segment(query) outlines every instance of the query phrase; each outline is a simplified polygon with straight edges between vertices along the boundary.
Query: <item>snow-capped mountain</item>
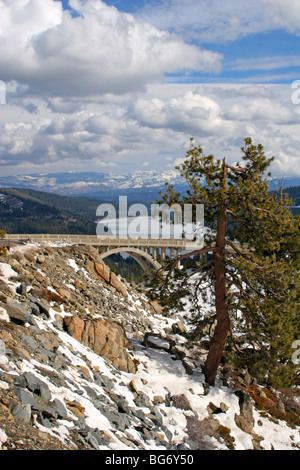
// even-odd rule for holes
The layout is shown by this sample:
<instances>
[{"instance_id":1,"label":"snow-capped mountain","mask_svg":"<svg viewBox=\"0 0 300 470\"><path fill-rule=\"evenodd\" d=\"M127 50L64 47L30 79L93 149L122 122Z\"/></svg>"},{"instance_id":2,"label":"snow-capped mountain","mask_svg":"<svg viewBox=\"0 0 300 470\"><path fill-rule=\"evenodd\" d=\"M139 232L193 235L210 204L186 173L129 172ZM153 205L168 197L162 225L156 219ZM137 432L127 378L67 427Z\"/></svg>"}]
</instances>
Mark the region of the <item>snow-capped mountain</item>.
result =
<instances>
[{"instance_id":1,"label":"snow-capped mountain","mask_svg":"<svg viewBox=\"0 0 300 470\"><path fill-rule=\"evenodd\" d=\"M290 176L286 177L275 177L271 178L269 183L271 191L272 190L277 190L282 186L283 188L287 188L296 186L300 186L300 177L294 176Z\"/></svg>"},{"instance_id":2,"label":"snow-capped mountain","mask_svg":"<svg viewBox=\"0 0 300 470\"><path fill-rule=\"evenodd\" d=\"M0 187L10 187L31 189L65 195L77 196L90 194L94 195L99 192L121 190L130 190L153 189L163 187L166 182L173 184L182 184L182 180L176 171L163 172L149 171L137 171L133 173L124 174L85 172L81 173L73 172L38 174L0 177Z\"/></svg>"},{"instance_id":3,"label":"snow-capped mountain","mask_svg":"<svg viewBox=\"0 0 300 470\"><path fill-rule=\"evenodd\" d=\"M4 188L9 187L30 189L69 196L89 196L99 198L115 196L119 193L138 194L156 192L164 188L166 182L174 185L175 189L179 190L185 188L185 183L177 171L173 170L160 172L152 170L150 171L137 171L125 174L88 172L71 172L23 175L15 176L0 177L0 187ZM279 187L282 181L285 188L300 185L300 177L275 177L270 180L270 189L275 189Z\"/></svg>"}]
</instances>

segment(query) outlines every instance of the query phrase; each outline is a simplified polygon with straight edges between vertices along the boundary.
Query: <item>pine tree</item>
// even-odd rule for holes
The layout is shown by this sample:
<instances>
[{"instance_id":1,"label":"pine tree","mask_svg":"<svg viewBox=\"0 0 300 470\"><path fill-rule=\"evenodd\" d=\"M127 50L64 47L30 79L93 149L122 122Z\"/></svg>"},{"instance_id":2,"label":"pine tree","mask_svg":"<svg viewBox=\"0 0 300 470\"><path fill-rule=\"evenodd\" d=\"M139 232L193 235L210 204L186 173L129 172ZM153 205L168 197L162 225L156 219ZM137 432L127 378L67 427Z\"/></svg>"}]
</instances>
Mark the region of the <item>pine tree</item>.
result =
<instances>
[{"instance_id":1,"label":"pine tree","mask_svg":"<svg viewBox=\"0 0 300 470\"><path fill-rule=\"evenodd\" d=\"M231 342L235 350L239 351L238 359L241 363L256 364L259 371L273 386L287 384L295 378L296 368L292 361L292 345L299 333L299 291L297 249L299 242L298 223L290 211L291 200L282 193L280 198L275 194L270 194L266 171L274 158L266 158L262 144L253 145L251 138L246 138L242 150L242 160L234 166L217 159L212 155L205 156L200 146L195 146L193 138L183 164L177 167L189 187L186 194L175 193L173 187L168 185L160 203L177 204L204 204L207 231L204 247L196 252L183 255L178 259L183 260L192 255L200 255L200 260L193 264L192 274L196 275L193 294L187 281L191 276L191 264L188 272L184 270L176 273L175 277L167 276L156 277L156 284L153 289L165 304L181 306L180 300L187 295L192 295L196 306L200 290L209 288L213 296L213 308L211 318L215 323L214 332L210 340L210 347L204 367L207 384L213 384L227 343ZM213 254L210 260L201 256L208 252ZM169 265L170 270L176 266L174 262Z\"/></svg>"}]
</instances>

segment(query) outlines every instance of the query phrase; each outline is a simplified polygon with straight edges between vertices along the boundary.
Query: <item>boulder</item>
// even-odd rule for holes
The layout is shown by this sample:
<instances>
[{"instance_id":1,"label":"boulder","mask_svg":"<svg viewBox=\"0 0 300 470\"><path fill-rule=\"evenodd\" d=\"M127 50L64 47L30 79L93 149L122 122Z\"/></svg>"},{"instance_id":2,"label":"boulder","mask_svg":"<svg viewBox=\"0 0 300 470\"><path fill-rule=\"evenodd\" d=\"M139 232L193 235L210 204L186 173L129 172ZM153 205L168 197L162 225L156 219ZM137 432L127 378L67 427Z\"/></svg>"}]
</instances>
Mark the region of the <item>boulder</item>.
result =
<instances>
[{"instance_id":1,"label":"boulder","mask_svg":"<svg viewBox=\"0 0 300 470\"><path fill-rule=\"evenodd\" d=\"M45 263L45 256L41 254L38 255L36 260L38 264L42 264Z\"/></svg>"},{"instance_id":2,"label":"boulder","mask_svg":"<svg viewBox=\"0 0 300 470\"><path fill-rule=\"evenodd\" d=\"M63 419L67 417L68 413L66 408L64 404L59 399L55 398L53 401L54 404L56 408L57 413L59 418Z\"/></svg>"},{"instance_id":3,"label":"boulder","mask_svg":"<svg viewBox=\"0 0 300 470\"><path fill-rule=\"evenodd\" d=\"M110 285L113 287L126 298L128 294L125 286L119 279L116 274L115 274L111 272L110 281Z\"/></svg>"},{"instance_id":4,"label":"boulder","mask_svg":"<svg viewBox=\"0 0 300 470\"><path fill-rule=\"evenodd\" d=\"M100 261L99 263L95 263L94 265L96 273L103 279L108 283L110 283L110 269L105 263Z\"/></svg>"},{"instance_id":5,"label":"boulder","mask_svg":"<svg viewBox=\"0 0 300 470\"><path fill-rule=\"evenodd\" d=\"M207 408L207 410L210 416L222 413L226 413L229 408L228 405L223 402L220 403L220 406L215 405L214 403L210 402Z\"/></svg>"},{"instance_id":6,"label":"boulder","mask_svg":"<svg viewBox=\"0 0 300 470\"><path fill-rule=\"evenodd\" d=\"M23 375L24 379L25 377L26 385L27 389L40 396L48 402L51 398L51 393L46 383L45 383L38 378L31 372L25 372Z\"/></svg>"},{"instance_id":7,"label":"boulder","mask_svg":"<svg viewBox=\"0 0 300 470\"><path fill-rule=\"evenodd\" d=\"M238 427L242 430L247 433L251 433L254 427L253 408L252 402L249 394L242 390L239 390L235 392L239 399L240 415L235 414L235 421Z\"/></svg>"},{"instance_id":8,"label":"boulder","mask_svg":"<svg viewBox=\"0 0 300 470\"><path fill-rule=\"evenodd\" d=\"M119 293L125 297L129 296L128 295L127 290L124 284L123 284L115 273L111 272L109 267L101 260L97 261L99 262L94 262L94 270L98 276L102 279L108 284L115 288Z\"/></svg>"},{"instance_id":9,"label":"boulder","mask_svg":"<svg viewBox=\"0 0 300 470\"><path fill-rule=\"evenodd\" d=\"M181 321L178 321L172 325L172 329L173 333L178 334L182 334L182 335L186 333L187 332L187 328L186 327Z\"/></svg>"},{"instance_id":10,"label":"boulder","mask_svg":"<svg viewBox=\"0 0 300 470\"><path fill-rule=\"evenodd\" d=\"M132 347L126 336L124 328L118 323L108 320L101 319L93 320L84 320L75 316L66 316L64 319L64 326L69 334L83 344L89 347L97 354L106 357L113 365L115 367L123 371L135 373L136 371L136 366L126 349Z\"/></svg>"},{"instance_id":11,"label":"boulder","mask_svg":"<svg viewBox=\"0 0 300 470\"><path fill-rule=\"evenodd\" d=\"M27 286L25 282L21 282L19 286L16 289L16 293L20 295L25 295L27 291Z\"/></svg>"},{"instance_id":12,"label":"boulder","mask_svg":"<svg viewBox=\"0 0 300 470\"><path fill-rule=\"evenodd\" d=\"M25 423L30 423L31 419L31 406L28 404L19 404L14 408L13 413L14 417L21 421Z\"/></svg>"},{"instance_id":13,"label":"boulder","mask_svg":"<svg viewBox=\"0 0 300 470\"><path fill-rule=\"evenodd\" d=\"M35 304L39 311L39 313L44 315L49 318L49 315L50 305L47 301L46 299L40 300L41 299L33 295L29 295L28 297L31 303Z\"/></svg>"},{"instance_id":14,"label":"boulder","mask_svg":"<svg viewBox=\"0 0 300 470\"><path fill-rule=\"evenodd\" d=\"M38 407L38 403L37 398L34 394L24 388L17 386L16 385L15 390L16 394L19 399L22 403L22 404L26 404L36 408Z\"/></svg>"},{"instance_id":15,"label":"boulder","mask_svg":"<svg viewBox=\"0 0 300 470\"><path fill-rule=\"evenodd\" d=\"M63 322L68 334L76 339L80 342L81 342L83 332L85 324L84 320L83 320L78 317L70 316L65 316Z\"/></svg>"},{"instance_id":16,"label":"boulder","mask_svg":"<svg viewBox=\"0 0 300 470\"><path fill-rule=\"evenodd\" d=\"M149 332L145 332L143 343L146 347L150 347L156 349L161 349L167 352L171 352L171 350L175 345L175 341L158 333Z\"/></svg>"},{"instance_id":17,"label":"boulder","mask_svg":"<svg viewBox=\"0 0 300 470\"><path fill-rule=\"evenodd\" d=\"M173 395L171 398L171 402L174 407L182 410L189 411L193 411L192 407L188 399L185 395L186 394L180 394L176 395Z\"/></svg>"},{"instance_id":18,"label":"boulder","mask_svg":"<svg viewBox=\"0 0 300 470\"><path fill-rule=\"evenodd\" d=\"M19 303L15 302L12 302L8 304L4 304L0 303L0 307L4 308L9 316L10 320L18 324L23 325L27 322L30 322L31 318L31 314Z\"/></svg>"},{"instance_id":19,"label":"boulder","mask_svg":"<svg viewBox=\"0 0 300 470\"><path fill-rule=\"evenodd\" d=\"M0 321L10 322L10 318L8 314L7 313L6 309L0 306Z\"/></svg>"},{"instance_id":20,"label":"boulder","mask_svg":"<svg viewBox=\"0 0 300 470\"><path fill-rule=\"evenodd\" d=\"M57 288L57 291L60 296L70 302L73 298L73 294L67 289L63 288L59 287L61 288Z\"/></svg>"}]
</instances>

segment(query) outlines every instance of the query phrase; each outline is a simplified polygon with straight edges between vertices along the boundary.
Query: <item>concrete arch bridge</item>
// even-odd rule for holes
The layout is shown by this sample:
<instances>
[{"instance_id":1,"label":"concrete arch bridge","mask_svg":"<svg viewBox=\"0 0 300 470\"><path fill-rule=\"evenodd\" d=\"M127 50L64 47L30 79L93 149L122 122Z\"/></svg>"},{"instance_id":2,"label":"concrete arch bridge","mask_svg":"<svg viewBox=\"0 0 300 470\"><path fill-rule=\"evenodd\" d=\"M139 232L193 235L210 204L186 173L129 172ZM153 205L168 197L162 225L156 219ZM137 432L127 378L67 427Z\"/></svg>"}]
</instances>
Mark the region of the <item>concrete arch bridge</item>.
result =
<instances>
[{"instance_id":1,"label":"concrete arch bridge","mask_svg":"<svg viewBox=\"0 0 300 470\"><path fill-rule=\"evenodd\" d=\"M11 247L21 243L63 243L83 245L90 245L98 248L101 258L104 259L113 254L122 252L126 253L136 260L145 272L152 268L156 270L162 268L166 258L173 259L177 258L182 253L201 249L203 245L201 241L193 241L185 239L146 238L114 237L100 237L96 235L76 235L54 234L7 234L5 238L1 241L1 246ZM209 256L207 253L202 256Z\"/></svg>"}]
</instances>

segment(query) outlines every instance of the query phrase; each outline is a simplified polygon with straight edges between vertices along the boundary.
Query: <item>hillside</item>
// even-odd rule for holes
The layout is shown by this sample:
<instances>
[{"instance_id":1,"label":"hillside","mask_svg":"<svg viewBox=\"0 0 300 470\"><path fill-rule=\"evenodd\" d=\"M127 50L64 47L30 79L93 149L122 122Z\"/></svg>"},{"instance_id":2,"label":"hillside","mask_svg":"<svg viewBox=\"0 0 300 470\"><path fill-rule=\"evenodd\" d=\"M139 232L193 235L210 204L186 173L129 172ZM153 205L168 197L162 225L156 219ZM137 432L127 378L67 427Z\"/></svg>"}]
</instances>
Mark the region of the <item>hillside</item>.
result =
<instances>
[{"instance_id":1,"label":"hillside","mask_svg":"<svg viewBox=\"0 0 300 470\"><path fill-rule=\"evenodd\" d=\"M221 367L214 387L206 387L201 368L207 354L205 337L193 348L189 348L187 342L192 327L179 316L170 318L161 315L158 304L150 304L144 292L135 288L109 270L98 257L97 251L91 247L70 246L65 244L39 246L29 245L13 248L10 253L0 258L0 447L7 450L86 449L118 452L126 449L126 455L140 456L136 451L153 450L170 453L177 449L182 456L196 450L245 450L251 449L300 450L299 398L296 390L282 390L276 392L261 385L244 370L233 370L226 364ZM109 454L98 453L101 462ZM193 454L199 467L199 454Z\"/></svg>"},{"instance_id":2,"label":"hillside","mask_svg":"<svg viewBox=\"0 0 300 470\"><path fill-rule=\"evenodd\" d=\"M293 186L289 188L286 188L286 191L288 194L292 199L294 204L294 208L292 210L293 214L296 215L300 215L300 186Z\"/></svg>"},{"instance_id":3,"label":"hillside","mask_svg":"<svg viewBox=\"0 0 300 470\"><path fill-rule=\"evenodd\" d=\"M82 198L78 197L74 198L53 193L39 191L26 188L11 188L0 188L1 193L9 195L13 197L28 201L34 203L39 203L47 206L54 207L58 210L76 216L91 218L95 216L96 209L100 202L91 198Z\"/></svg>"},{"instance_id":4,"label":"hillside","mask_svg":"<svg viewBox=\"0 0 300 470\"><path fill-rule=\"evenodd\" d=\"M288 194L288 196L292 199L293 203L292 213L295 215L300 215L300 186L296 186L286 187L283 186L284 192Z\"/></svg>"},{"instance_id":5,"label":"hillside","mask_svg":"<svg viewBox=\"0 0 300 470\"><path fill-rule=\"evenodd\" d=\"M95 225L96 215L96 209L102 201L96 199L85 197L69 197L47 192L43 192L30 189L10 188L0 188L0 229L4 230L8 233L62 233L94 235L96 231ZM140 188L136 194L137 200L135 201L128 200L129 206L134 202L146 204L149 208L149 203L155 201L159 194L154 190L144 193ZM294 201L295 206L292 210L295 215L300 214L300 186L292 186L284 189ZM118 192L112 190L106 192L106 198L105 203L110 203L114 205L118 214Z\"/></svg>"},{"instance_id":6,"label":"hillside","mask_svg":"<svg viewBox=\"0 0 300 470\"><path fill-rule=\"evenodd\" d=\"M96 209L99 205L99 201L86 198L74 198L26 189L4 188L0 190L0 224L2 229L9 233L50 233L95 234L95 227Z\"/></svg>"}]
</instances>

